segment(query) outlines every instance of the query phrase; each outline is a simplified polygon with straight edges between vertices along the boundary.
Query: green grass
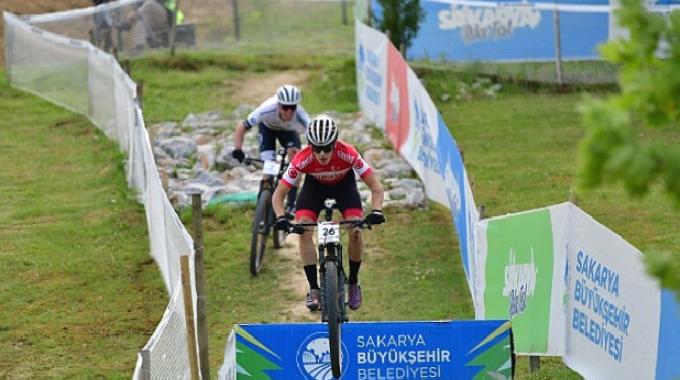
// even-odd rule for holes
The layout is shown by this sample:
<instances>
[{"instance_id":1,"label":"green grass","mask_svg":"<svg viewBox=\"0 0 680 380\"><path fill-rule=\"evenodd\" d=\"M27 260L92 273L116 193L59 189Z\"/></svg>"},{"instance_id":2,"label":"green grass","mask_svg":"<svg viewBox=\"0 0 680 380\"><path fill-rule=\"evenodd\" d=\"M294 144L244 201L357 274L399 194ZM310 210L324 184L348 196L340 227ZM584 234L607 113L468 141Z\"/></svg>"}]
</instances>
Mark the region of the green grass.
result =
<instances>
[{"instance_id":1,"label":"green grass","mask_svg":"<svg viewBox=\"0 0 680 380\"><path fill-rule=\"evenodd\" d=\"M211 20L191 20L196 23L197 42L198 48L203 49L207 46L213 46L221 50L236 54L272 54L294 54L301 57L310 54L351 54L354 50L354 30L353 7L351 1L346 4L346 23L343 23L341 2L302 2L250 0L239 3L239 15L240 35L237 41L233 17L224 15L225 8L231 12L231 3L216 10L219 16Z\"/></svg>"},{"instance_id":2,"label":"green grass","mask_svg":"<svg viewBox=\"0 0 680 380\"><path fill-rule=\"evenodd\" d=\"M3 78L0 82L0 111L3 115L0 125L0 192L3 196L3 206L0 210L0 329L0 378L82 378L86 377L129 378L136 359L136 352L143 346L156 325L167 303L164 287L155 265L149 258L144 209L127 193L121 155L114 146L85 119L32 96L9 88Z\"/></svg>"},{"instance_id":3,"label":"green grass","mask_svg":"<svg viewBox=\"0 0 680 380\"><path fill-rule=\"evenodd\" d=\"M133 61L131 65L132 78L137 81L143 81L144 87L143 99L145 120L149 123L172 120L181 121L190 113L194 113L217 110L229 114L244 100L234 98L233 94L245 79L264 78L274 72L290 70L308 70L310 74L309 83L303 84L303 104L306 110L312 114L330 109L346 112L357 111L355 84L354 59L346 56L331 57L327 56L271 55L258 56L244 54L230 55L208 53L184 52L171 58L160 55Z\"/></svg>"},{"instance_id":4,"label":"green grass","mask_svg":"<svg viewBox=\"0 0 680 380\"><path fill-rule=\"evenodd\" d=\"M0 108L6 116L0 124L0 142L7 153L0 156L0 190L9 206L0 209L2 245L0 249L0 301L5 305L0 314L0 377L130 377L135 357L160 319L167 300L159 273L149 259L144 212L126 192L120 153L85 120L6 86L0 86ZM558 93L548 86L529 89L508 83L496 99L475 98L467 102L441 101L443 92L455 89L458 82L472 80L472 76L424 70L423 80L463 151L477 204L485 204L488 217L567 201L574 182L577 146L583 131L574 107L581 95L573 93ZM448 211L435 207L423 211L387 210L388 224L365 235L368 248L362 272L366 302L360 313L352 313L351 320L424 320L473 318L473 311ZM263 78L278 70L309 70L311 79L305 86L304 106L312 113L331 109L356 111L354 68L352 58L268 56L226 55L189 53L170 59L157 56L133 62L133 78L145 80L144 110L147 123L183 119L187 113L219 110L228 113L241 102L231 95L245 78ZM299 301L281 286L291 274L288 269L298 263L269 252L263 273L254 280L248 270L249 228L253 207L232 208L224 206L205 211L205 236L211 364L213 376L221 363L226 338L233 323L286 321L289 317L280 311ZM658 189L643 200L632 200L615 187L577 195L581 207L642 250L673 250L678 244L678 214ZM560 358L543 358L541 371L529 376L527 358L518 358L518 379L580 378L562 364ZM656 131L646 134L677 144L680 136L670 131Z\"/></svg>"}]
</instances>

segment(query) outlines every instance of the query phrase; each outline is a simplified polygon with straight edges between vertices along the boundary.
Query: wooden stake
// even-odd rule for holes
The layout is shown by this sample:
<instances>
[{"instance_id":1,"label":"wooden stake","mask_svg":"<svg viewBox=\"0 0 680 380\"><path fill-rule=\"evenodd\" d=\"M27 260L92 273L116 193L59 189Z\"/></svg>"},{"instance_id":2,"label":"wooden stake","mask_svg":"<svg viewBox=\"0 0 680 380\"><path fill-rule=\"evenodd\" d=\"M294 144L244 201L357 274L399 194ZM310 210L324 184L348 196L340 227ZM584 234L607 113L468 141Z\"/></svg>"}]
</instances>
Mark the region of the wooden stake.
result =
<instances>
[{"instance_id":1,"label":"wooden stake","mask_svg":"<svg viewBox=\"0 0 680 380\"><path fill-rule=\"evenodd\" d=\"M187 347L189 356L191 379L194 380L199 380L199 376L196 343L196 336L194 324L193 303L192 298L189 263L189 258L186 254L180 257L181 269L181 274L183 293L184 306L187 335Z\"/></svg>"},{"instance_id":2,"label":"wooden stake","mask_svg":"<svg viewBox=\"0 0 680 380\"><path fill-rule=\"evenodd\" d=\"M192 217L193 235L195 255L195 268L197 299L197 321L199 354L201 373L203 379L210 379L209 360L208 334L207 319L207 300L204 269L204 250L202 216L202 206L201 193L192 193Z\"/></svg>"}]
</instances>

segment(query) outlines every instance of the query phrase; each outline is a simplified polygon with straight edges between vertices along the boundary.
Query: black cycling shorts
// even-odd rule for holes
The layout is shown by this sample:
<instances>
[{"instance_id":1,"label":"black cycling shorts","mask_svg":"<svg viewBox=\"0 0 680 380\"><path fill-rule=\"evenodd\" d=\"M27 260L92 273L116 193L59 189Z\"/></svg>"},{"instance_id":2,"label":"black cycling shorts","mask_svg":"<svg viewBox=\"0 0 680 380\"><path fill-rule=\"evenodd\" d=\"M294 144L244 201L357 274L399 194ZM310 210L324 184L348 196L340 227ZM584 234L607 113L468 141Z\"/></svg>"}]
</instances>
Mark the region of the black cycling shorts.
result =
<instances>
[{"instance_id":1,"label":"black cycling shorts","mask_svg":"<svg viewBox=\"0 0 680 380\"><path fill-rule=\"evenodd\" d=\"M319 213L324 207L324 201L330 197L336 200L338 209L342 212L343 218L355 217L362 218L363 212L361 198L356 183L354 171L350 170L346 176L338 183L331 185L324 184L318 181L308 174L306 176L296 203L296 218L307 217L315 221L317 220Z\"/></svg>"},{"instance_id":2,"label":"black cycling shorts","mask_svg":"<svg viewBox=\"0 0 680 380\"><path fill-rule=\"evenodd\" d=\"M276 151L276 140L278 140L282 147L289 148L295 147L296 148L301 148L301 142L298 133L293 131L274 130L267 127L261 123L259 124L260 142L260 147L259 145L260 152L271 151Z\"/></svg>"}]
</instances>

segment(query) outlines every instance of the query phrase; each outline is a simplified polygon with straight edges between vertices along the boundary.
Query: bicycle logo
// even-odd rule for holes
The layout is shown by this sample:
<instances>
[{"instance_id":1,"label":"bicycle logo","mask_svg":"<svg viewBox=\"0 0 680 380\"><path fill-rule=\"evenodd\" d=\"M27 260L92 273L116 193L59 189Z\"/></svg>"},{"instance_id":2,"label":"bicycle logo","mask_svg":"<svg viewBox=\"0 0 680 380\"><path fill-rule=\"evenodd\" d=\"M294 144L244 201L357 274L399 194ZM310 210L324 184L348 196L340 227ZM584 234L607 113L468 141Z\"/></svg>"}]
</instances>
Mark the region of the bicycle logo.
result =
<instances>
[{"instance_id":1,"label":"bicycle logo","mask_svg":"<svg viewBox=\"0 0 680 380\"><path fill-rule=\"evenodd\" d=\"M304 340L298 349L297 356L297 365L300 371L306 380L329 380L334 379L332 372L331 366L330 347L327 332L318 332L310 335ZM349 357L347 349L343 343L341 346L341 352L340 359L343 375L348 367L347 360L342 360Z\"/></svg>"}]
</instances>

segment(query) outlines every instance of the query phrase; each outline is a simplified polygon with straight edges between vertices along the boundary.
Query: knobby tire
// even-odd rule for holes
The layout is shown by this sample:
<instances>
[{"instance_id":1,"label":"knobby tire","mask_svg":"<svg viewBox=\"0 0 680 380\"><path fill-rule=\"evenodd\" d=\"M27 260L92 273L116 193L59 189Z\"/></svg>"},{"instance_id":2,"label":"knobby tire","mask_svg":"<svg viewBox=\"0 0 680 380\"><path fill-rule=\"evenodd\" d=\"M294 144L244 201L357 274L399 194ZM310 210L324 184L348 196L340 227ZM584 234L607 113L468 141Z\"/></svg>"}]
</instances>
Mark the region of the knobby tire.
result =
<instances>
[{"instance_id":1,"label":"knobby tire","mask_svg":"<svg viewBox=\"0 0 680 380\"><path fill-rule=\"evenodd\" d=\"M340 360L341 350L341 334L340 295L338 287L338 268L336 262L332 261L327 261L325 265L325 286L327 322L328 326L331 363L332 373L335 378L339 378L341 374L341 364Z\"/></svg>"},{"instance_id":2,"label":"knobby tire","mask_svg":"<svg viewBox=\"0 0 680 380\"><path fill-rule=\"evenodd\" d=\"M284 240L286 239L286 235L285 231L275 229L274 228L272 232L273 242L273 247L276 249L280 249L283 245Z\"/></svg>"},{"instance_id":3,"label":"knobby tire","mask_svg":"<svg viewBox=\"0 0 680 380\"><path fill-rule=\"evenodd\" d=\"M270 190L262 190L259 196L253 221L251 242L250 259L250 271L253 276L257 275L260 272L264 258L269 228L267 224L268 215L271 211L271 194Z\"/></svg>"},{"instance_id":4,"label":"knobby tire","mask_svg":"<svg viewBox=\"0 0 680 380\"><path fill-rule=\"evenodd\" d=\"M282 248L284 242L287 236L286 232L281 230L273 229L272 233L273 241L273 248L278 249ZM284 208L287 209L287 202L288 201L284 202ZM274 214L272 216L275 218Z\"/></svg>"}]
</instances>

